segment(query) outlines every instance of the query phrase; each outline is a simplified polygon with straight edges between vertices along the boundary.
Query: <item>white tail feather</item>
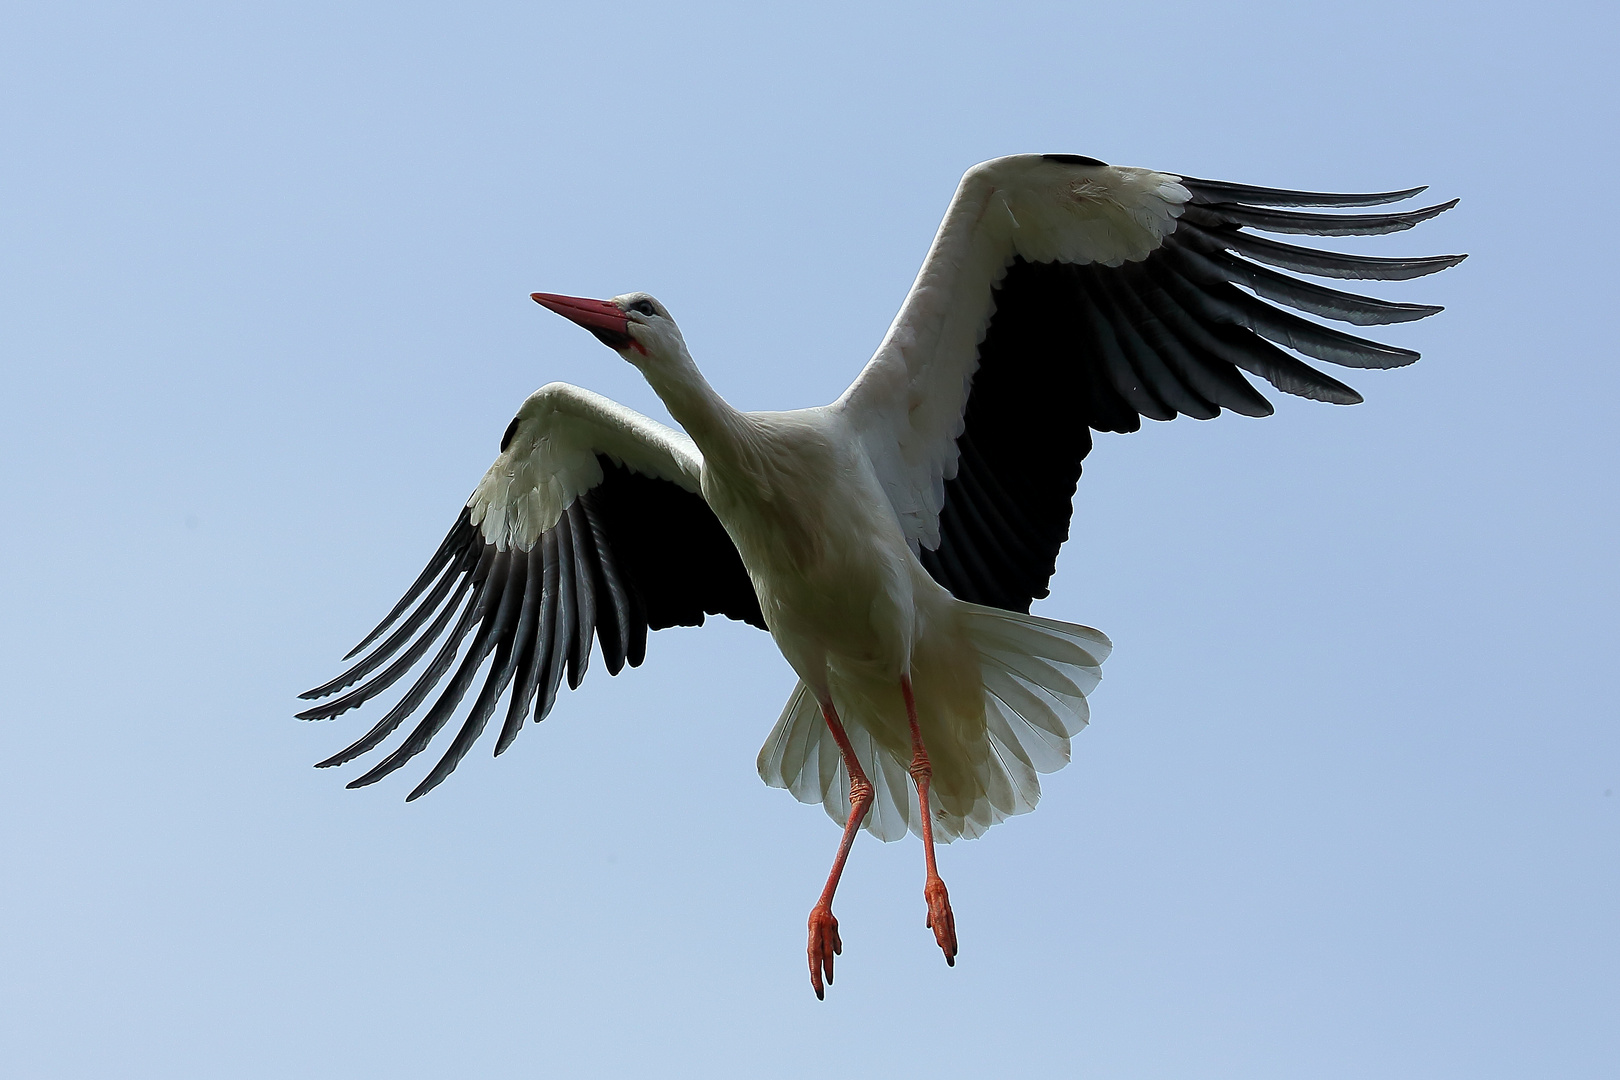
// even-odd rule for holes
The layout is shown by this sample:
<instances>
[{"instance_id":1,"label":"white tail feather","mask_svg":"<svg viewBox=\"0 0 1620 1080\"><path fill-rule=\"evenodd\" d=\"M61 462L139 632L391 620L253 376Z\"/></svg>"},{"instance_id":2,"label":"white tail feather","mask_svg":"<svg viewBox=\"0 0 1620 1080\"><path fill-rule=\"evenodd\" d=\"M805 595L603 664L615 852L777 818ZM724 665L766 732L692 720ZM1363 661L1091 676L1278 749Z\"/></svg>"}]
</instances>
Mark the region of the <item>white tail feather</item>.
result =
<instances>
[{"instance_id":1,"label":"white tail feather","mask_svg":"<svg viewBox=\"0 0 1620 1080\"><path fill-rule=\"evenodd\" d=\"M1070 740L1090 721L1086 697L1101 680L1100 666L1113 648L1106 636L1089 627L958 602L970 640L979 653L985 708L984 734L971 763L984 791L966 814L936 812L936 839L974 838L1005 818L1033 810L1041 795L1038 775L1062 768L1070 760ZM760 777L770 786L785 788L802 802L822 804L829 816L842 825L850 811L848 775L814 694L800 681L761 750L757 762ZM920 806L905 762L880 746L857 715L843 717L852 748L874 787L874 802L863 827L886 842L920 830Z\"/></svg>"}]
</instances>

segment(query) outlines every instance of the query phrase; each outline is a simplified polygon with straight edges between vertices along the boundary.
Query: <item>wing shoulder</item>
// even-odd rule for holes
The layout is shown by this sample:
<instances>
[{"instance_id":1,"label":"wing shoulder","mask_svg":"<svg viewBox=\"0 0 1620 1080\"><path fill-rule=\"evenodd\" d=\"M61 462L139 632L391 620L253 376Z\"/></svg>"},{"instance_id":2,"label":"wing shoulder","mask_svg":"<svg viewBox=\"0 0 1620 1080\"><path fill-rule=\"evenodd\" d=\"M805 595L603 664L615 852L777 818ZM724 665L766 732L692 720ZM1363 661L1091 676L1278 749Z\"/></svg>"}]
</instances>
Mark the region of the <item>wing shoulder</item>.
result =
<instances>
[{"instance_id":1,"label":"wing shoulder","mask_svg":"<svg viewBox=\"0 0 1620 1080\"><path fill-rule=\"evenodd\" d=\"M470 520L498 550L512 546L527 551L579 495L603 482L602 458L641 476L670 483L694 495L700 491L702 458L690 437L592 391L561 382L544 385L523 402L502 440L501 451L468 500Z\"/></svg>"},{"instance_id":2,"label":"wing shoulder","mask_svg":"<svg viewBox=\"0 0 1620 1080\"><path fill-rule=\"evenodd\" d=\"M911 290L875 355L837 404L859 433L883 480L909 538L927 547L936 546L944 480L951 476L971 383L980 362L979 352L996 306L995 292L1015 260L1115 266L1147 257L1172 230L1191 194L1174 176L1149 170L1110 166L1088 159L1030 154L999 158L973 167L962 179Z\"/></svg>"}]
</instances>

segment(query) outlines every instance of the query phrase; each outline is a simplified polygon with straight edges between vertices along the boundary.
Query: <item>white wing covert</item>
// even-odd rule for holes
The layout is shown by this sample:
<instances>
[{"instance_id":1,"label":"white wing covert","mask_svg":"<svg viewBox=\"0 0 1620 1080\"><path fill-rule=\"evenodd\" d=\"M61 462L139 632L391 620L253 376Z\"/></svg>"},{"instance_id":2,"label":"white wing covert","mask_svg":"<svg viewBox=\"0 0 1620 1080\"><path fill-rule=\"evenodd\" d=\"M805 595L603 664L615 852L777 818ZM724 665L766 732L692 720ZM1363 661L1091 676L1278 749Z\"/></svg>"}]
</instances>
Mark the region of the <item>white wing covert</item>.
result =
<instances>
[{"instance_id":1,"label":"white wing covert","mask_svg":"<svg viewBox=\"0 0 1620 1080\"><path fill-rule=\"evenodd\" d=\"M1106 164L1074 155L1021 155L985 162L966 173L907 299L876 354L839 402L871 457L907 536L930 573L962 600L1023 612L1043 595L1068 529L1072 498L1093 430L1135 431L1143 418L1213 417L1225 409L1257 417L1273 408L1242 374L1256 374L1284 392L1347 405L1361 400L1355 391L1281 348L1344 366L1384 368L1412 363L1419 354L1344 333L1274 307L1266 300L1359 326L1412 320L1440 311L1435 306L1387 302L1327 288L1268 268L1274 267L1326 277L1404 280L1456 265L1464 256L1397 259L1343 255L1263 239L1244 229L1329 236L1374 234L1407 229L1456 203L1388 214L1319 214L1274 207L1357 207L1400 201L1424 189L1365 194L1312 193L1229 184Z\"/></svg>"},{"instance_id":2,"label":"white wing covert","mask_svg":"<svg viewBox=\"0 0 1620 1080\"><path fill-rule=\"evenodd\" d=\"M302 719L331 719L378 696L407 674L436 645L438 650L403 696L365 736L318 766L341 765L375 748L421 706L452 668L465 638L472 637L446 687L402 745L348 787L374 784L422 751L456 711L485 660L495 654L486 679L457 736L433 771L407 798L419 798L449 775L480 735L503 695L510 689L507 716L494 750L502 754L519 732L532 706L536 723L550 713L566 669L570 689L581 683L595 638L611 675L642 662L648 630L702 623L706 614L722 614L764 627L753 588L731 541L699 492L702 459L689 437L587 390L555 382L528 397L502 438L501 450L428 565L388 616L345 659L352 658L393 628L386 639L343 675L301 696L309 700L349 691L298 715Z\"/></svg>"}]
</instances>

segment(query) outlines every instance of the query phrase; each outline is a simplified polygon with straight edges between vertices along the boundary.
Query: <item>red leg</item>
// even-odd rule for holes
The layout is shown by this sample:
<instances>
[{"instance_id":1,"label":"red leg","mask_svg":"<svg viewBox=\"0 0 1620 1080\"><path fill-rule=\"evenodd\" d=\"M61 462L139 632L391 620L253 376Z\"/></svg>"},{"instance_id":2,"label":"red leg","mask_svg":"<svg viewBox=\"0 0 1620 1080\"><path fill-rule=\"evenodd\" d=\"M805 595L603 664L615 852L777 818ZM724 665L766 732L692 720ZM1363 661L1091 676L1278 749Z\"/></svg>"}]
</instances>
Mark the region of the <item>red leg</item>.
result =
<instances>
[{"instance_id":1,"label":"red leg","mask_svg":"<svg viewBox=\"0 0 1620 1080\"><path fill-rule=\"evenodd\" d=\"M808 958L812 985L818 999L824 999L823 972L827 986L833 982L833 959L842 949L836 921L831 911L833 897L856 834L873 800L873 788L857 760L843 727L831 703L823 703L823 716L839 749L850 777L851 809L831 871L821 895L809 916Z\"/></svg>"},{"instance_id":2,"label":"red leg","mask_svg":"<svg viewBox=\"0 0 1620 1080\"><path fill-rule=\"evenodd\" d=\"M949 966L953 966L958 950L953 913L946 888L937 871L930 807L929 788L932 774L931 763L921 736L911 683L908 674L901 677L901 687L907 712L914 755L909 771L917 785L921 815L926 867L925 894L928 910L927 926L933 930Z\"/></svg>"}]
</instances>

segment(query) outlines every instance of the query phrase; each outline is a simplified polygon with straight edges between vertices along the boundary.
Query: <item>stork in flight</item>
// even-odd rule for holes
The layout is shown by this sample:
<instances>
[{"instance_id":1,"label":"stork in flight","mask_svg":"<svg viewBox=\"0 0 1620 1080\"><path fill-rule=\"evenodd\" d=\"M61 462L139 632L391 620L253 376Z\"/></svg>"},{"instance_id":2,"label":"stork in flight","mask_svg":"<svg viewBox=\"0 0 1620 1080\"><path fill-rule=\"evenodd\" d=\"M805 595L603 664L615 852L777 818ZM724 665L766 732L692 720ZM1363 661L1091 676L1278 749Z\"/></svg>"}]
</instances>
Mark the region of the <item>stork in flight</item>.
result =
<instances>
[{"instance_id":1,"label":"stork in flight","mask_svg":"<svg viewBox=\"0 0 1620 1080\"><path fill-rule=\"evenodd\" d=\"M1316 213L1404 201L1423 188L1368 194L1311 193L1214 182L1055 153L985 161L965 174L912 289L875 355L837 402L794 412L741 413L728 405L700 374L669 311L643 292L601 301L537 293L534 300L584 327L643 373L684 434L577 386L553 382L529 396L503 435L499 454L420 577L347 660L388 635L353 668L302 697L333 698L298 715L330 719L379 695L433 654L397 703L358 741L319 764L336 767L379 747L455 671L405 739L348 787L372 785L422 752L456 712L491 652L488 674L443 756L407 799L423 796L452 772L507 698L494 754L505 752L529 716L547 717L564 676L577 688L596 640L610 675L642 663L648 631L724 615L768 630L800 679L757 759L761 778L825 809L844 830L827 882L809 917L808 965L818 998L842 948L831 900L859 828L888 841L916 832L924 843L926 917L949 964L958 953L954 918L933 842L973 836L1037 804L1040 774L1063 767L1111 643L1097 630L1027 614L1032 600L1046 596L1092 431L1135 432L1142 420L1273 412L1244 372L1286 393L1343 405L1361 401L1359 394L1294 354L1353 368L1398 368L1419 355L1330 328L1273 304L1360 326L1418 320L1441 308L1366 298L1291 276L1407 280L1441 270L1465 257L1377 258L1328 252L1260 237L1255 232L1341 236L1404 231L1456 202L1400 213Z\"/></svg>"}]
</instances>

